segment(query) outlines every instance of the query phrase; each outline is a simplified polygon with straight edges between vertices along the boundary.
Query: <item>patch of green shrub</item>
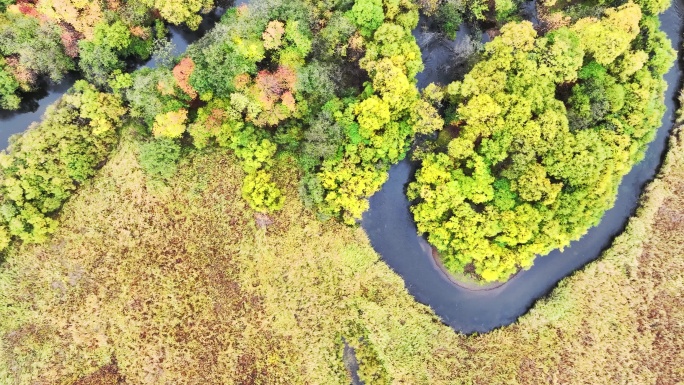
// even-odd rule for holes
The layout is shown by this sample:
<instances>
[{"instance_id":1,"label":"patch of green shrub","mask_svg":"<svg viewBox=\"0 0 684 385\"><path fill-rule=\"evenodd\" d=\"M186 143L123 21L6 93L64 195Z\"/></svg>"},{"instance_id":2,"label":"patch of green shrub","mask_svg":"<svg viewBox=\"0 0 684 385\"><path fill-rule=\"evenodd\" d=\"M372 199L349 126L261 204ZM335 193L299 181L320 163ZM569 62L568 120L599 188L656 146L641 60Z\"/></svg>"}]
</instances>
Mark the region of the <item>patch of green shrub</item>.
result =
<instances>
[{"instance_id":1,"label":"patch of green shrub","mask_svg":"<svg viewBox=\"0 0 684 385\"><path fill-rule=\"evenodd\" d=\"M172 177L175 173L177 168L177 163L181 154L181 147L177 140L170 138L158 138L142 144L140 147L139 161L141 166L149 176L165 179Z\"/></svg>"}]
</instances>

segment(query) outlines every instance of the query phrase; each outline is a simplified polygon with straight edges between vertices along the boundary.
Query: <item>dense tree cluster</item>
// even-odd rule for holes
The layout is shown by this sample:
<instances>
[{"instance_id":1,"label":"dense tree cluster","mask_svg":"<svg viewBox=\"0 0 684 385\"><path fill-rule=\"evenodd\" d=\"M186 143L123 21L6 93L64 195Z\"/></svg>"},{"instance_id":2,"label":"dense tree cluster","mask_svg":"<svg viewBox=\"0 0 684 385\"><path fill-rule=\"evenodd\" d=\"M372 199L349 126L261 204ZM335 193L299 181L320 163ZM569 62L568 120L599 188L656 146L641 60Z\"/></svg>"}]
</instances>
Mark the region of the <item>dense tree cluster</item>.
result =
<instances>
[{"instance_id":1,"label":"dense tree cluster","mask_svg":"<svg viewBox=\"0 0 684 385\"><path fill-rule=\"evenodd\" d=\"M8 149L0 154L0 248L4 250L13 236L27 242L42 242L55 229L56 221L49 216L57 211L79 185L91 177L109 154L117 138L116 131L122 116L126 112L121 99L114 95L100 92L92 85L84 81L78 81L70 91L55 105L49 108L40 124L34 125L24 134L14 139Z\"/></svg>"},{"instance_id":2,"label":"dense tree cluster","mask_svg":"<svg viewBox=\"0 0 684 385\"><path fill-rule=\"evenodd\" d=\"M431 102L422 99L415 86L415 76L422 68L421 53L411 33L418 20L417 7L408 1L359 0L355 2L340 2L330 8L316 2L273 2L229 10L215 28L199 42L192 46L174 68L137 71L125 93L133 114L146 122L156 140L179 140L188 135L198 149L214 144L232 149L240 160L247 175L242 195L255 210L263 212L280 208L283 203L282 194L271 180L270 170L275 155L286 152L297 156L303 172L301 193L304 199L324 217L341 217L352 224L367 207L367 198L380 188L390 165L404 158L415 132L430 133L444 124Z\"/></svg>"},{"instance_id":3,"label":"dense tree cluster","mask_svg":"<svg viewBox=\"0 0 684 385\"><path fill-rule=\"evenodd\" d=\"M415 77L423 68L420 51L411 33L417 22L417 11L411 3L393 4L387 1L384 5L385 20L364 43L365 55L360 61L361 68L367 71L369 79L362 94L353 98L330 100L311 125L325 125L327 119L331 126L342 131L340 146L337 152L317 159L304 148L304 161L310 161L304 171L318 171L306 173L303 184L306 197L318 207L323 216L342 216L346 223L353 223L369 207L366 198L378 190L384 182L390 165L404 158L414 135L418 133L429 134L443 125L443 121L432 104L421 98L415 86ZM309 149L314 148L311 138L324 143L324 138L316 138L316 132L307 132ZM376 24L370 24L363 28L369 28Z\"/></svg>"},{"instance_id":4,"label":"dense tree cluster","mask_svg":"<svg viewBox=\"0 0 684 385\"><path fill-rule=\"evenodd\" d=\"M142 0L141 3L150 8L158 10L159 14L167 21L175 25L186 24L191 30L196 30L201 22L201 13L207 13L214 7L214 0L186 0L180 1L158 0Z\"/></svg>"},{"instance_id":5,"label":"dense tree cluster","mask_svg":"<svg viewBox=\"0 0 684 385\"><path fill-rule=\"evenodd\" d=\"M484 281L505 280L518 269L531 266L535 257L566 246L599 222L604 212L612 206L622 177L642 158L647 145L653 138L664 111L662 100L665 85L662 77L675 58L655 16L643 16L638 5L631 3L607 11L601 19L587 18L539 37L529 22L507 24L500 35L486 46L483 60L462 80L450 84L446 90L455 114L450 126L453 137L444 150L425 155L415 181L409 188L409 197L418 200L412 210L420 232L428 233L429 242L436 247L449 270L462 272L470 264Z\"/></svg>"},{"instance_id":6,"label":"dense tree cluster","mask_svg":"<svg viewBox=\"0 0 684 385\"><path fill-rule=\"evenodd\" d=\"M107 84L111 72L125 69L124 60L128 58L148 58L152 51L155 39L163 39L166 32L161 19L176 24L184 23L195 30L201 20L199 12L206 12L213 7L213 0L172 2L166 1L109 1L43 0L31 1L24 0L17 2L0 2L0 84L0 109L18 109L22 92L35 90L42 78L57 82L61 80L67 71L79 68L86 79L101 87Z\"/></svg>"},{"instance_id":7,"label":"dense tree cluster","mask_svg":"<svg viewBox=\"0 0 684 385\"><path fill-rule=\"evenodd\" d=\"M444 33L449 39L454 39L458 30L463 22L483 25L485 23L501 25L513 20L521 20L518 14L519 6L524 0L497 0L493 1L485 0L445 0L443 1L425 4L424 8L428 14L434 13L433 18L434 23L440 32Z\"/></svg>"},{"instance_id":8,"label":"dense tree cluster","mask_svg":"<svg viewBox=\"0 0 684 385\"><path fill-rule=\"evenodd\" d=\"M7 109L19 109L20 98L18 92L32 90L41 76L46 77L53 81L60 81L66 72L74 68L74 63L62 44L60 28L54 24L42 23L36 18L13 12L8 12L0 15L0 108Z\"/></svg>"},{"instance_id":9,"label":"dense tree cluster","mask_svg":"<svg viewBox=\"0 0 684 385\"><path fill-rule=\"evenodd\" d=\"M94 29L93 38L89 40L80 40L79 45L79 67L84 77L100 87L106 85L113 71L122 71L125 67L124 58L133 57L148 58L152 49L152 39L146 40L132 34L130 28L120 20L110 24L100 23ZM163 37L164 29L160 26L154 34L159 38Z\"/></svg>"}]
</instances>

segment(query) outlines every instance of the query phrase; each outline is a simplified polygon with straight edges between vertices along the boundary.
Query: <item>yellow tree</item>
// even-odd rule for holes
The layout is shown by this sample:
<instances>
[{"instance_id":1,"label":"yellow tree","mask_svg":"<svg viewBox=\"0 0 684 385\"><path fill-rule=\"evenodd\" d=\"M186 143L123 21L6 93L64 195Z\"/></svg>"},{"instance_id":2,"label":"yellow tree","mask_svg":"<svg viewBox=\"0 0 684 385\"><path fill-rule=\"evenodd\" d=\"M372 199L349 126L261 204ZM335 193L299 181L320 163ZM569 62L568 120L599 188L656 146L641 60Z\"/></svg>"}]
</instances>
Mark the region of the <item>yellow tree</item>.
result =
<instances>
[{"instance_id":1,"label":"yellow tree","mask_svg":"<svg viewBox=\"0 0 684 385\"><path fill-rule=\"evenodd\" d=\"M572 28L579 36L581 41L586 43L585 50L594 57L599 64L606 65L610 64L620 55L628 49L632 40L636 37L639 32L639 22L642 15L640 7L633 3L628 3L616 9L607 9L604 19L586 18L579 20Z\"/></svg>"},{"instance_id":2,"label":"yellow tree","mask_svg":"<svg viewBox=\"0 0 684 385\"><path fill-rule=\"evenodd\" d=\"M103 11L100 6L100 2L87 0L39 0L37 4L37 8L39 12L51 19L60 22L65 22L69 24L84 35L86 39L90 39L94 36L95 25L103 20Z\"/></svg>"},{"instance_id":3,"label":"yellow tree","mask_svg":"<svg viewBox=\"0 0 684 385\"><path fill-rule=\"evenodd\" d=\"M142 0L142 3L150 7L157 9L163 18L173 24L180 24L185 23L190 29L195 30L199 27L202 19L199 13L205 13L213 8L213 0L186 0L182 1L172 0Z\"/></svg>"},{"instance_id":4,"label":"yellow tree","mask_svg":"<svg viewBox=\"0 0 684 385\"><path fill-rule=\"evenodd\" d=\"M187 115L188 111L185 109L181 109L177 111L172 111L156 116L153 127L153 133L155 137L159 137L178 138L185 132L186 128Z\"/></svg>"}]
</instances>

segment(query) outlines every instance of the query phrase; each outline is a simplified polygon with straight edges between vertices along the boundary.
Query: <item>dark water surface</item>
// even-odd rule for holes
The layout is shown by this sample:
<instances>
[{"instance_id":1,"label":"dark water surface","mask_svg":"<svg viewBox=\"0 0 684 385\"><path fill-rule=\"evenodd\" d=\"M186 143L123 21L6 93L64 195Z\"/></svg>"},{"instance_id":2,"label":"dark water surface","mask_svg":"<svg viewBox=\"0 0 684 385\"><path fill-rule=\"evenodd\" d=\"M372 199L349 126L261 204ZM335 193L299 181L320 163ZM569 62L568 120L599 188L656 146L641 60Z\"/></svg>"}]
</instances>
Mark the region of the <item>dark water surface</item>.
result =
<instances>
[{"instance_id":1,"label":"dark water surface","mask_svg":"<svg viewBox=\"0 0 684 385\"><path fill-rule=\"evenodd\" d=\"M73 84L78 77L73 73L68 73L59 84L50 84L42 88L38 91L25 95L22 101L20 109L15 111L0 110L0 149L4 149L8 146L9 137L15 134L25 131L32 122L39 121L47 108L50 105L59 99Z\"/></svg>"},{"instance_id":2,"label":"dark water surface","mask_svg":"<svg viewBox=\"0 0 684 385\"><path fill-rule=\"evenodd\" d=\"M678 60L665 77L668 87L665 95L666 111L656 138L649 148L643 161L634 167L621 183L614 208L606 212L600 224L591 230L581 239L573 243L561 253L557 250L544 257L537 258L533 267L516 275L505 284L492 290L480 291L470 291L451 283L437 267L431 256L431 249L423 237L417 235L405 191L407 183L413 178L415 165L406 160L392 167L388 182L370 200L370 210L364 214L362 224L374 248L388 265L404 279L408 291L420 302L430 306L443 321L456 330L466 333L485 332L513 322L530 308L536 300L550 292L560 280L597 258L612 242L613 238L623 230L629 217L635 212L643 186L654 177L663 157L668 137L673 126L676 96L680 86L681 65ZM678 50L681 45L683 0L674 0L672 5L660 18L662 30L666 32L674 48ZM435 58L433 52L423 51L426 69L419 79L421 87L433 81L444 83L450 79L442 71L448 63L448 55L441 55ZM429 40L420 32L416 32L421 49L430 47Z\"/></svg>"},{"instance_id":3,"label":"dark water surface","mask_svg":"<svg viewBox=\"0 0 684 385\"><path fill-rule=\"evenodd\" d=\"M474 39L470 26L463 22L454 40L448 40L442 34L428 30L430 22L426 17L421 16L418 27L412 32L421 50L425 69L416 76L417 86L421 89L432 83L446 85L467 73L468 67L468 60L481 44L489 41L489 37L486 33L482 33L479 39Z\"/></svg>"}]
</instances>

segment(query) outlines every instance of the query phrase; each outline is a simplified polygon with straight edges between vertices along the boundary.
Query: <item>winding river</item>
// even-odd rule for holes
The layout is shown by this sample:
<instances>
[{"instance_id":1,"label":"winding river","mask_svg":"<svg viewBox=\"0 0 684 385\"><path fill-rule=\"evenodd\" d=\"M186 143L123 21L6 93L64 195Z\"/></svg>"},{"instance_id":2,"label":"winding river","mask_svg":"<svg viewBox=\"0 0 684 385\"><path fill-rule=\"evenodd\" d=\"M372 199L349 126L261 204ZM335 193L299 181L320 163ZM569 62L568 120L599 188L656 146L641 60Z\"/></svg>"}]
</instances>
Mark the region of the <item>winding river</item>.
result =
<instances>
[{"instance_id":1,"label":"winding river","mask_svg":"<svg viewBox=\"0 0 684 385\"><path fill-rule=\"evenodd\" d=\"M556 250L536 260L533 267L516 275L503 285L487 290L473 291L452 283L433 260L430 247L423 237L417 235L405 192L417 166L407 159L391 168L388 182L370 200L370 210L364 214L362 224L374 248L388 265L404 279L408 291L420 302L430 306L443 321L456 330L465 333L484 332L512 323L529 309L535 301L548 294L560 280L597 258L612 242L613 238L623 230L629 217L635 212L642 189L656 174L666 149L666 143L674 123L675 99L680 87L681 66L679 59L665 77L668 87L665 95L666 111L656 138L649 148L643 161L634 167L621 183L614 208L606 212L601 222L578 241L574 242L563 252ZM424 32L417 31L416 36L423 53L426 70L419 77L419 87L433 82L451 81L440 69L446 66L450 59L448 54L435 55L430 48L436 44L433 39L423 36ZM684 0L673 0L672 6L660 16L661 27L667 34L674 48L678 50L682 42L682 21L684 17ZM461 42L462 34L460 30L456 42L438 43L441 50L447 53Z\"/></svg>"}]
</instances>

